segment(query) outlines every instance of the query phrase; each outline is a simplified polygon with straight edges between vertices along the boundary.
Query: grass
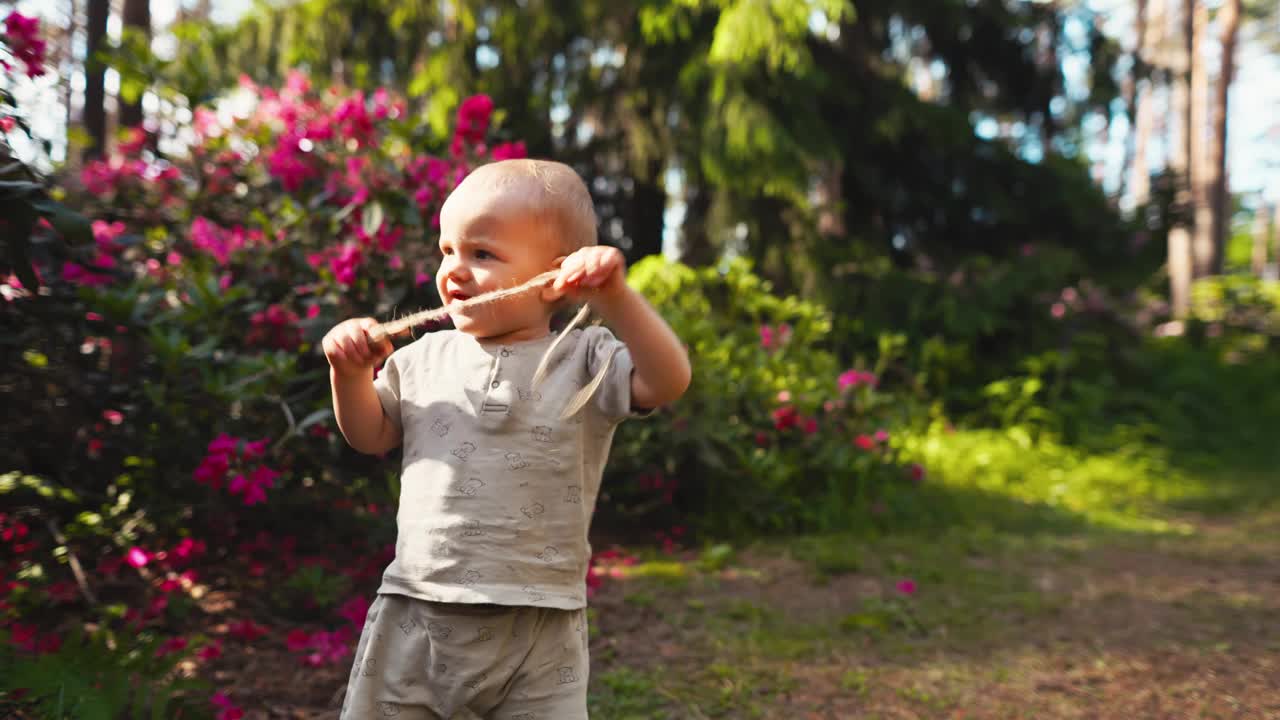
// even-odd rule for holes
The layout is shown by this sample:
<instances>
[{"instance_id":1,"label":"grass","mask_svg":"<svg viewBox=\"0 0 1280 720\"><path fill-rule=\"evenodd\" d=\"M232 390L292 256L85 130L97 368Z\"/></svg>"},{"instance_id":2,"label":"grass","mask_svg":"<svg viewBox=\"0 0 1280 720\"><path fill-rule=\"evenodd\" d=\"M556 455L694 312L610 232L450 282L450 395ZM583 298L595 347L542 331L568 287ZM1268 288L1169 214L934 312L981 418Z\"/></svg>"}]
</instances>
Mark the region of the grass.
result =
<instances>
[{"instance_id":1,"label":"grass","mask_svg":"<svg viewBox=\"0 0 1280 720\"><path fill-rule=\"evenodd\" d=\"M913 522L893 534L854 532L763 541L744 547L688 552L674 568L670 558L639 563L598 597L599 638L611 640L615 652L596 653L602 672L591 697L601 717L705 718L860 717L907 718L1280 717L1280 630L1275 629L1280 572L1280 474L1250 465L1175 462L1165 451L1138 444L1090 452L1044 440L1033 443L1017 432L963 431L915 437L908 449L931 469ZM904 578L917 584L910 596L896 589Z\"/></svg>"}]
</instances>

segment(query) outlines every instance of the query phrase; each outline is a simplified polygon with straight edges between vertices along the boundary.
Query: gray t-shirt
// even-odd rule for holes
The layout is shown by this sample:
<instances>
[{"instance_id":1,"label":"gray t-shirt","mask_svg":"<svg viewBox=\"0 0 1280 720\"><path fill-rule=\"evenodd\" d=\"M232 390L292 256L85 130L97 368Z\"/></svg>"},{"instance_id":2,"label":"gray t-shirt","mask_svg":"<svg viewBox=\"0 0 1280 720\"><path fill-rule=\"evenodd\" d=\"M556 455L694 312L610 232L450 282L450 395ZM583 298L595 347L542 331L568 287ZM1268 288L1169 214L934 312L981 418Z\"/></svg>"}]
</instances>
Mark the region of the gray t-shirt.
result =
<instances>
[{"instance_id":1,"label":"gray t-shirt","mask_svg":"<svg viewBox=\"0 0 1280 720\"><path fill-rule=\"evenodd\" d=\"M626 346L601 326L573 330L557 349L538 388L531 387L532 375L555 335L515 344L491 343L454 330L430 333L392 353L374 383L387 418L403 430L403 453L396 556L385 571L379 591L439 602L488 603L571 609L586 607L585 576L590 555L587 533L615 428L631 413L632 360ZM568 421L558 418L571 397L592 380L611 354L608 373L588 404Z\"/></svg>"}]
</instances>

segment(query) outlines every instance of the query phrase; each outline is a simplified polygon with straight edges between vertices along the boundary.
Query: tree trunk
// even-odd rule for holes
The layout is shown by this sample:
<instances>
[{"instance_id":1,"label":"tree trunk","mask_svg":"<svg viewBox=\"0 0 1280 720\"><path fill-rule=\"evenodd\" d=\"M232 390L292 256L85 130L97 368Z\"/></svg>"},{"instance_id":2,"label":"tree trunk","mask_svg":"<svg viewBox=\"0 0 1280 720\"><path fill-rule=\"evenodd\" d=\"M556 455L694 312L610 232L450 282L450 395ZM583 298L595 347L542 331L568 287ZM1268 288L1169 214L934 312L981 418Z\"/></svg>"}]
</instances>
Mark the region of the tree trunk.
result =
<instances>
[{"instance_id":1,"label":"tree trunk","mask_svg":"<svg viewBox=\"0 0 1280 720\"><path fill-rule=\"evenodd\" d=\"M1251 271L1258 277L1263 277L1268 262L1268 232L1269 210L1265 204L1260 203L1255 213L1254 221L1251 263Z\"/></svg>"},{"instance_id":2,"label":"tree trunk","mask_svg":"<svg viewBox=\"0 0 1280 720\"><path fill-rule=\"evenodd\" d=\"M662 253L665 212L667 199L663 175L664 165L660 159L652 159L647 164L644 177L635 177L629 205L629 216L626 224L632 244L625 252L628 263L633 263L646 256Z\"/></svg>"},{"instance_id":3,"label":"tree trunk","mask_svg":"<svg viewBox=\"0 0 1280 720\"><path fill-rule=\"evenodd\" d=\"M149 40L152 35L149 0L125 0L123 11L123 23L126 28L134 28L144 33ZM119 126L123 128L139 126L143 123L142 95L133 102L125 102L122 98L119 111Z\"/></svg>"},{"instance_id":4,"label":"tree trunk","mask_svg":"<svg viewBox=\"0 0 1280 720\"><path fill-rule=\"evenodd\" d=\"M1188 151L1189 155L1189 178L1193 202L1192 225L1193 279L1206 277L1214 273L1214 245L1212 235L1212 212L1209 199L1210 171L1206 139L1208 123L1209 95L1207 69L1204 59L1204 43L1208 22L1208 9L1204 0L1194 0L1193 21L1189 67L1191 90L1191 102Z\"/></svg>"},{"instance_id":5,"label":"tree trunk","mask_svg":"<svg viewBox=\"0 0 1280 720\"><path fill-rule=\"evenodd\" d=\"M1154 72L1144 83L1147 92L1138 91L1132 158L1125 163L1130 175L1129 184L1134 208L1140 208L1148 202L1150 193L1150 173L1147 155L1147 148L1156 116L1155 100L1156 78ZM1167 22L1165 0L1150 0L1149 16L1145 21L1141 59L1152 68L1162 68L1166 66L1162 53Z\"/></svg>"},{"instance_id":6,"label":"tree trunk","mask_svg":"<svg viewBox=\"0 0 1280 720\"><path fill-rule=\"evenodd\" d=\"M1228 125L1228 106L1229 90L1234 78L1235 50L1241 11L1241 0L1224 0L1218 17L1221 35L1221 66L1213 106L1213 133L1211 142L1209 199L1211 204L1211 237L1215 253L1215 271L1221 273L1230 226L1231 209L1226 161Z\"/></svg>"},{"instance_id":7,"label":"tree trunk","mask_svg":"<svg viewBox=\"0 0 1280 720\"><path fill-rule=\"evenodd\" d=\"M686 171L684 186L685 215L680 227L681 245L680 261L688 265L697 266L709 266L715 264L719 253L710 236L709 218L712 202L712 190L709 184L697 176L690 174Z\"/></svg>"},{"instance_id":8,"label":"tree trunk","mask_svg":"<svg viewBox=\"0 0 1280 720\"><path fill-rule=\"evenodd\" d=\"M1195 0L1184 0L1182 14L1177 25L1180 31L1175 34L1169 51L1177 60L1167 64L1171 67L1172 105L1170 112L1176 122L1170 123L1170 148L1169 169L1177 184L1174 218L1168 236L1168 267L1172 313L1175 318L1184 319L1189 312L1191 279L1193 270L1191 250L1191 221L1193 206L1189 181L1191 124L1190 81L1189 74L1193 35L1193 21Z\"/></svg>"},{"instance_id":9,"label":"tree trunk","mask_svg":"<svg viewBox=\"0 0 1280 720\"><path fill-rule=\"evenodd\" d=\"M1134 46L1131 56L1132 66L1123 83L1122 93L1129 126L1128 136L1124 144L1124 154L1117 193L1117 197L1123 198L1125 194L1125 187L1133 168L1135 147L1134 140L1134 127L1137 121L1139 110L1139 100L1138 77L1145 53L1145 36L1147 0L1137 0L1134 27Z\"/></svg>"},{"instance_id":10,"label":"tree trunk","mask_svg":"<svg viewBox=\"0 0 1280 720\"><path fill-rule=\"evenodd\" d=\"M66 129L69 133L73 123L73 110L74 88L70 76L74 70L77 26L79 22L79 4L77 0L69 0L68 19L64 37L65 46L63 59L64 69L60 73L64 75L62 91L63 95L64 120ZM78 164L79 159L70 150L70 143L67 142L67 153L65 157L66 169L71 170Z\"/></svg>"},{"instance_id":11,"label":"tree trunk","mask_svg":"<svg viewBox=\"0 0 1280 720\"><path fill-rule=\"evenodd\" d=\"M87 160L99 157L104 153L106 146L106 126L104 78L105 66L94 56L103 46L106 35L106 29L110 6L109 0L87 0L87 39L85 65L85 88L82 120L90 139L90 144L83 149L82 157Z\"/></svg>"}]
</instances>

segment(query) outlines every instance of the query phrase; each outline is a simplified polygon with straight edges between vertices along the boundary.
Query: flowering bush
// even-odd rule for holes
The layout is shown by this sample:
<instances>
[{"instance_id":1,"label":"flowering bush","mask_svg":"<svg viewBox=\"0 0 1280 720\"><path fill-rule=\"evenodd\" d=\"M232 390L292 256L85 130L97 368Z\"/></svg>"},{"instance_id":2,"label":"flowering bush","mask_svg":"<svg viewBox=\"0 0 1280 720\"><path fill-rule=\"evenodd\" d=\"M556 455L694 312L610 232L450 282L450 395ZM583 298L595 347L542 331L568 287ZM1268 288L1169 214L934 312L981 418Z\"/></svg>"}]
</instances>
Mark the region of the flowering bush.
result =
<instances>
[{"instance_id":1,"label":"flowering bush","mask_svg":"<svg viewBox=\"0 0 1280 720\"><path fill-rule=\"evenodd\" d=\"M698 529L727 534L844 528L860 513L879 522L890 522L893 512L907 510L911 485L924 479L923 468L901 465L889 428L902 426L912 408L902 399L879 391L879 373L892 356L885 352L874 366L842 368L829 348L831 321L825 308L792 297L780 298L740 260L724 268L693 269L653 257L634 265L629 281L661 309L691 352L694 375L688 394L674 406L651 419L623 424L611 463L605 496L624 513L654 513L674 521L681 512L696 516ZM676 543L673 532L660 538L665 543Z\"/></svg>"},{"instance_id":2,"label":"flowering bush","mask_svg":"<svg viewBox=\"0 0 1280 720\"><path fill-rule=\"evenodd\" d=\"M405 102L385 90L365 93L315 89L296 73L279 90L242 82L223 108L196 107L191 123L159 146L186 140L186 153L160 155L141 129L127 129L112 155L86 164L68 183L68 198L93 218L91 242L73 248L56 242L65 224L31 222L31 264L0 271L0 315L15 362L0 370L6 405L28 409L8 426L14 440L0 451L2 465L23 470L0 477L7 512L1 523L0 570L9 581L0 590L0 626L6 650L43 669L63 649L68 604L96 611L114 653L143 654L165 669L186 655L216 663L222 645L195 641L175 631L210 583L206 570L239 572L249 582L270 572L289 579L275 597L282 611L329 627L308 631L302 662L338 662L353 634L335 593L369 593L388 558L393 518L382 511L396 497L395 465L351 452L334 432L324 359L315 346L323 332L341 319L439 303L434 296L435 228L443 198L478 162L524 155L522 143L491 143L493 104L482 96L463 101L452 137L432 138L405 114ZM284 641L288 628L265 628L246 618L231 625L226 638L240 642ZM28 24L18 19L4 41L24 59L36 57ZM215 696L216 713L232 718L242 711L224 696ZM362 559L339 568L332 561L341 545ZM299 550L324 547L327 558ZM15 687L44 691L33 682Z\"/></svg>"}]
</instances>

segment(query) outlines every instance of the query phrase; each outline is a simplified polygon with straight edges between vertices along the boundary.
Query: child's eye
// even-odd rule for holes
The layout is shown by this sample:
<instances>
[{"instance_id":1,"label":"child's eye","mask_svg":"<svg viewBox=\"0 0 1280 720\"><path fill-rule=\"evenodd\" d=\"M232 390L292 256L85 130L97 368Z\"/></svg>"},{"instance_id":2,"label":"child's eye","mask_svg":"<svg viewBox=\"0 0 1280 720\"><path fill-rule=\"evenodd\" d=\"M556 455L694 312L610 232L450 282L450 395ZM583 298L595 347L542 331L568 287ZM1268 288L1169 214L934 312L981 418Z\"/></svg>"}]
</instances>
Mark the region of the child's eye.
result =
<instances>
[{"instance_id":1,"label":"child's eye","mask_svg":"<svg viewBox=\"0 0 1280 720\"><path fill-rule=\"evenodd\" d=\"M476 250L474 254L476 258L482 260L487 259L491 259L495 257L493 254L485 250Z\"/></svg>"}]
</instances>

